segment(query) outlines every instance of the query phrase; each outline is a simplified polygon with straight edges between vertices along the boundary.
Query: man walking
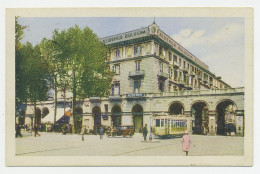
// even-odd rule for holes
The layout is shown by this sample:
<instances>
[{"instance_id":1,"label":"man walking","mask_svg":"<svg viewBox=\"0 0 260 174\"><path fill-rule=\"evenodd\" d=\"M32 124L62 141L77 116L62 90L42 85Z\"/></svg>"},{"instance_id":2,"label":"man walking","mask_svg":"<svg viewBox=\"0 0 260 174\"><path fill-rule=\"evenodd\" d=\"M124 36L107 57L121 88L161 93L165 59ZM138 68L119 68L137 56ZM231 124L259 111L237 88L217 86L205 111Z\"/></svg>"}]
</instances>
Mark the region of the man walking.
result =
<instances>
[{"instance_id":1,"label":"man walking","mask_svg":"<svg viewBox=\"0 0 260 174\"><path fill-rule=\"evenodd\" d=\"M103 139L104 129L102 125L100 127L100 139Z\"/></svg>"},{"instance_id":2,"label":"man walking","mask_svg":"<svg viewBox=\"0 0 260 174\"><path fill-rule=\"evenodd\" d=\"M85 126L82 126L81 133L82 137L82 141L84 141L85 128Z\"/></svg>"},{"instance_id":3,"label":"man walking","mask_svg":"<svg viewBox=\"0 0 260 174\"><path fill-rule=\"evenodd\" d=\"M147 128L147 124L145 124L145 127L143 129L143 133L144 141L147 141L147 135L148 131Z\"/></svg>"}]
</instances>

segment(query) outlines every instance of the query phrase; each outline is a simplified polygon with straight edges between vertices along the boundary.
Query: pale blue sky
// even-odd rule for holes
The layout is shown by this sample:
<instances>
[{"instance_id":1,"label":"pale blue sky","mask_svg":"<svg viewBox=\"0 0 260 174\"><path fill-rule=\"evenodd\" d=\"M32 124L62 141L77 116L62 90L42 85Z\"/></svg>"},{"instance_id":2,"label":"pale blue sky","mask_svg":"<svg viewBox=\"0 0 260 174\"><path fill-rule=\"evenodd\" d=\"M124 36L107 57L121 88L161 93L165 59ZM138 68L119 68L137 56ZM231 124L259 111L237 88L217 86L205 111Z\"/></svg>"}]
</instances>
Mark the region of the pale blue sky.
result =
<instances>
[{"instance_id":1,"label":"pale blue sky","mask_svg":"<svg viewBox=\"0 0 260 174\"><path fill-rule=\"evenodd\" d=\"M210 71L221 77L222 75L222 79L233 87L239 87L244 86L244 22L243 18L194 18L180 17L176 18L170 17L159 17L155 19L160 29L173 38L210 67ZM58 18L19 18L18 21L21 25L26 25L30 26L24 32L25 35L22 42L28 41L35 45L41 41L43 37L50 38L54 29L65 29L75 25L76 24L82 27L88 26L100 37L108 36L137 29L148 26L153 22L153 18L136 18L132 17L122 18L105 17L99 18L84 18L80 17L76 18Z\"/></svg>"}]
</instances>

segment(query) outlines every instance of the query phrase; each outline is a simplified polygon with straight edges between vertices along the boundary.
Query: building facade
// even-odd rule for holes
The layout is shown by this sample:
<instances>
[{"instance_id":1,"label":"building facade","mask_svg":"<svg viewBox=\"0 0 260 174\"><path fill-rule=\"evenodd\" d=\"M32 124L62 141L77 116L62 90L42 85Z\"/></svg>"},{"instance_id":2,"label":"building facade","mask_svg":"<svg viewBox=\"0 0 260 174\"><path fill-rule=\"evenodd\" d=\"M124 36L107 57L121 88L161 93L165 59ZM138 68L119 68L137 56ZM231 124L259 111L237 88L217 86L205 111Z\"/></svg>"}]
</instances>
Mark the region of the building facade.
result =
<instances>
[{"instance_id":1,"label":"building facade","mask_svg":"<svg viewBox=\"0 0 260 174\"><path fill-rule=\"evenodd\" d=\"M222 135L226 134L225 129L226 125L230 124L234 126L237 134L243 134L244 124L244 88L233 89L219 77L210 71L208 66L175 41L161 30L155 22L151 25L144 28L103 38L99 40L109 46L109 53L107 59L107 63L114 75L111 86L111 95L107 98L92 97L83 101L77 103L76 113L78 114L76 124L80 125L85 125L91 128L101 125L109 126L130 125L134 126L135 132L139 132L145 125L154 126L155 122L154 118L163 115L169 115L175 118L187 118L187 129L194 134L201 134L205 128L213 135L218 134ZM59 94L60 102L57 112L57 121L66 112L70 111L71 101L69 93L65 97ZM44 108L48 108L48 114L42 118L43 122L49 121L53 123L53 102L46 102L38 107L40 113ZM26 108L28 113L34 112L30 106Z\"/></svg>"}]
</instances>

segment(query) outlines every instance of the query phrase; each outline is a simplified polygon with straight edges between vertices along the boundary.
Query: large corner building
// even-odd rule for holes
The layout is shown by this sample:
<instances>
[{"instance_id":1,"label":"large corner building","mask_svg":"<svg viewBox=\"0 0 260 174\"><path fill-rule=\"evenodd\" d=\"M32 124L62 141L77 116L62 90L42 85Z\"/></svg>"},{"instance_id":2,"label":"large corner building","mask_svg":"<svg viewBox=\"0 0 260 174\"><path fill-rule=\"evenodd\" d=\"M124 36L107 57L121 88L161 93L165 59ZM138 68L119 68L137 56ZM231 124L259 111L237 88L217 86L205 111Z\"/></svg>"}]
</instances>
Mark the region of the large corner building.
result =
<instances>
[{"instance_id":1,"label":"large corner building","mask_svg":"<svg viewBox=\"0 0 260 174\"><path fill-rule=\"evenodd\" d=\"M111 49L107 58L107 63L114 74L111 86L111 95L107 98L92 97L83 101L77 103L76 111L78 115L76 123L78 126L85 125L91 127L102 125L108 126L129 125L133 125L137 133L143 128L145 124L154 126L155 122L154 118L158 116L167 115L181 119L187 119L187 127L190 132L200 134L204 128L207 128L210 134L225 134L225 126L228 124L233 124L237 134L242 134L244 127L244 88L232 88L219 77L210 71L208 66L179 44L161 30L155 22L153 24L143 28L99 39ZM41 118L42 122L53 121L53 101L48 101L38 106L39 113L47 109L49 114ZM63 100L61 94L59 94L60 108L58 105L57 120L64 115L64 110L69 110L71 99ZM34 111L32 107L27 107L28 114Z\"/></svg>"}]
</instances>

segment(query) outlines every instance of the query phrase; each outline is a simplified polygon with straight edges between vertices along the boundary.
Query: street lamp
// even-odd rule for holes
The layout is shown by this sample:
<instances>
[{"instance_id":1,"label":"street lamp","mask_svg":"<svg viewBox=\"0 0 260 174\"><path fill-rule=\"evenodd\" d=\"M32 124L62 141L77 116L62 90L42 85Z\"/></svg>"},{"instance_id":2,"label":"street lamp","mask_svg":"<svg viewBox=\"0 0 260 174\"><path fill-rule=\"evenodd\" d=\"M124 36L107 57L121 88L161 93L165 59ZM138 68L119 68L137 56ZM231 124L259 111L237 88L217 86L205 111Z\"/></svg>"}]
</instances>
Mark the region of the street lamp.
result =
<instances>
[{"instance_id":1,"label":"street lamp","mask_svg":"<svg viewBox=\"0 0 260 174\"><path fill-rule=\"evenodd\" d=\"M152 101L152 97L150 97L150 134L149 139L151 142L152 138L152 112L151 107Z\"/></svg>"}]
</instances>

